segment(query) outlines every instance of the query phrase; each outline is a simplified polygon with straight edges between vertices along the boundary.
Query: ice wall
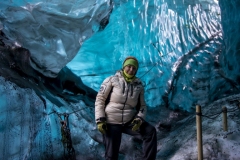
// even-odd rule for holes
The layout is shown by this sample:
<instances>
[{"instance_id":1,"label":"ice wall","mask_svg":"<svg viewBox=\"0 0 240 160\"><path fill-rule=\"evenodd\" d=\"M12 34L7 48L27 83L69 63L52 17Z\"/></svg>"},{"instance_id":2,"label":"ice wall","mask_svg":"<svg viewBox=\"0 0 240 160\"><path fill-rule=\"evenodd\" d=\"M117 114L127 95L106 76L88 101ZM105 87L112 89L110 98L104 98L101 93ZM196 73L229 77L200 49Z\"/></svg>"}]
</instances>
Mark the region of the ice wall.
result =
<instances>
[{"instance_id":1,"label":"ice wall","mask_svg":"<svg viewBox=\"0 0 240 160\"><path fill-rule=\"evenodd\" d=\"M238 36L239 32L240 20L238 14L239 16L239 10L240 2L237 0L232 0L228 1L220 0L219 2L221 9L222 7L221 13L223 30L224 42L224 46L223 51L219 58L220 59L222 68L221 73L223 77L228 80L231 84L231 89L239 92L240 74L239 76L240 67L239 63L240 55L240 47L239 43L240 41L240 37Z\"/></svg>"},{"instance_id":2,"label":"ice wall","mask_svg":"<svg viewBox=\"0 0 240 160\"><path fill-rule=\"evenodd\" d=\"M84 43L78 54L67 66L75 73L80 76L87 85L96 90L98 90L103 79L112 74L117 70L121 68L122 62L126 56L132 55L138 57L140 64L140 68L137 74L145 83L146 97L147 104L151 107L155 107L161 105L173 108L180 108L184 110L191 111L196 104L204 105L218 97L214 90L216 86L213 80L217 74L214 68L214 63L218 63L217 58L221 49L222 40L221 25L221 13L217 2L213 1L114 1L114 8L110 18L109 23L103 31L97 33Z\"/></svg>"},{"instance_id":3,"label":"ice wall","mask_svg":"<svg viewBox=\"0 0 240 160\"><path fill-rule=\"evenodd\" d=\"M149 109L150 122L157 127L160 121L165 121L171 124L171 118L177 117L182 114L168 109L179 109L193 112L195 104L200 104L204 107L217 99L238 93L238 81L239 70L237 49L238 43L237 28L239 28L238 9L238 1L219 1L221 11L216 1L207 0L191 1L143 1L129 0L119 1L115 0L109 21L105 18L102 22L97 18L90 24L81 21L70 13L71 8L76 9L80 1L40 1L8 1L0 2L1 13L0 18L1 29L0 40L0 75L5 78L0 77L0 114L0 141L1 159L60 159L64 157L63 146L61 140L60 121L59 117L65 113L69 113L70 126L73 144L76 152L76 159L103 159L104 150L100 133L96 130L94 120L94 97L103 79L112 74L121 67L122 60L129 55L135 55L139 60L141 66L137 74L145 82L146 98ZM177 123L185 128L176 128L175 132L158 129L159 145L158 159L196 157L195 142L194 118L191 117ZM128 137L123 137L120 159L132 159L141 152L139 147L134 140ZM208 148L205 152L209 159L225 157L225 160L229 157L218 144L215 139L206 139ZM100 9L96 11L103 11L107 15L111 9L108 1L85 1ZM232 114L231 125L235 130L228 134L234 139L227 146L232 147L239 132ZM72 30L75 25L75 21L88 27L82 32L76 29L76 34ZM215 134L211 134L207 138L218 137L224 145L227 140L218 135L219 128ZM68 64L71 55L64 55L67 48L77 56ZM78 40L86 33L88 37L81 46ZM40 20L48 20L41 23L48 31L39 27ZM105 4L110 8L101 10L100 4ZM34 57L36 63L39 59L39 68L32 64ZM214 111L219 109L220 105L215 105L210 109ZM188 143L187 149L182 144L183 140ZM212 129L207 129L206 136L210 133ZM182 141L177 138L181 132ZM232 157L240 158L234 152ZM52 54L52 50L61 52ZM212 123L212 121L205 121L205 124ZM185 126L187 120L191 121ZM59 38L65 43L60 43ZM62 68L67 63L67 67Z\"/></svg>"},{"instance_id":4,"label":"ice wall","mask_svg":"<svg viewBox=\"0 0 240 160\"><path fill-rule=\"evenodd\" d=\"M96 135L99 134L95 127L95 123L91 120L94 119L93 114L94 109L92 107L86 106L84 102L80 100L65 107L59 107L52 103L45 97L46 101L44 101L36 94L34 90L21 88L15 84L5 80L4 78L0 77L0 128L0 142L1 140L0 149L1 152L0 159L9 160L23 159L34 160L38 159L49 160L65 159L68 155L67 149L64 150L61 131L61 121L65 120L63 114L67 113L69 114L68 118L69 122L68 126L70 130L72 143L74 147L76 155L75 159L81 160L85 159L85 157L94 159L94 157L98 157L98 153L103 151L103 148L95 140ZM90 148L97 147L93 153Z\"/></svg>"},{"instance_id":5,"label":"ice wall","mask_svg":"<svg viewBox=\"0 0 240 160\"><path fill-rule=\"evenodd\" d=\"M235 93L237 89L231 89L234 84L227 75L221 72L219 61L218 57L222 50L222 41L221 12L219 7L217 1L173 1L169 2L161 1L115 1L100 1L96 4L92 1L85 3L82 1L61 2L57 1L49 1L45 3L28 2L22 1L2 3L2 16L1 20L2 28L2 38L3 45L17 48L20 46L29 50L28 65L36 71L45 76L55 78L62 68L67 64L71 71L81 78L84 84L97 91L103 79L112 74L117 70L121 68L121 64L124 58L129 55L137 56L141 65L137 75L144 81L146 93L145 95L148 106L153 107L162 105L173 108L180 108L191 112L196 104L205 105L212 101L231 93ZM28 67L20 67L21 70L26 69L25 73L30 75L36 77ZM84 37L86 38L83 44L78 41ZM14 68L14 65L10 64L10 68ZM114 4L113 12L111 4ZM219 87L218 84L226 84ZM15 25L19 28L17 31ZM86 7L87 9L80 9Z\"/></svg>"},{"instance_id":6,"label":"ice wall","mask_svg":"<svg viewBox=\"0 0 240 160\"><path fill-rule=\"evenodd\" d=\"M33 68L47 77L56 77L60 71L77 53L84 41L90 37L97 31L102 29L106 26L111 9L112 9L110 1L102 0L97 1L97 3L93 0L86 1L82 0L61 1L55 0L29 0L31 1L19 0L14 1L8 0L0 2L1 6L0 25L1 32L5 34L7 38L3 40L4 44L11 46L27 48L31 52L30 63Z\"/></svg>"}]
</instances>

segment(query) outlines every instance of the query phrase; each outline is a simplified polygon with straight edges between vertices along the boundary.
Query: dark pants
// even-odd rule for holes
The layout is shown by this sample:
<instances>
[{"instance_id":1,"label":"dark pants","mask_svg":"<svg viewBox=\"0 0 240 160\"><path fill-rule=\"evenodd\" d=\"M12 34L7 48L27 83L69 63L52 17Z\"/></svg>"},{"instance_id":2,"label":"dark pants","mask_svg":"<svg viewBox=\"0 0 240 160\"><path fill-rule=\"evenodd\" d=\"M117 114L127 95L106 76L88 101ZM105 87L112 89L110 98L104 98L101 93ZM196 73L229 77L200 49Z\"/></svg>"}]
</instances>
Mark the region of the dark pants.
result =
<instances>
[{"instance_id":1,"label":"dark pants","mask_svg":"<svg viewBox=\"0 0 240 160\"><path fill-rule=\"evenodd\" d=\"M156 159L157 149L157 143L156 130L153 126L146 122L143 122L141 126L140 125L140 130L137 132L132 131L132 126L130 125L109 124L107 124L107 130L106 134L103 135L104 144L106 149L105 154L105 156L106 160L118 160L118 155L121 142L122 134L123 133L136 137L141 137L143 141L143 160L154 160Z\"/></svg>"}]
</instances>

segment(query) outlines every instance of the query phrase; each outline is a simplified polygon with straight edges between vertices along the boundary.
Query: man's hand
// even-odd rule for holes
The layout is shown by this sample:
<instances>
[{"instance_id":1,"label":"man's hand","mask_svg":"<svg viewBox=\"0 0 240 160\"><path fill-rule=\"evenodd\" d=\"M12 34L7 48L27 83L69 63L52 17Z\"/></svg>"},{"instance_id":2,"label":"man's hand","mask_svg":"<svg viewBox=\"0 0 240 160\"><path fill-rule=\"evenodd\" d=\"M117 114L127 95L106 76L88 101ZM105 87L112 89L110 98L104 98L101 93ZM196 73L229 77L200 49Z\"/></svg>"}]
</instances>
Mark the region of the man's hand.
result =
<instances>
[{"instance_id":1,"label":"man's hand","mask_svg":"<svg viewBox=\"0 0 240 160\"><path fill-rule=\"evenodd\" d=\"M98 124L97 122L97 127L99 131L103 134L105 134L107 129L107 127L106 122L99 122Z\"/></svg>"},{"instance_id":2,"label":"man's hand","mask_svg":"<svg viewBox=\"0 0 240 160\"><path fill-rule=\"evenodd\" d=\"M135 118L132 122L131 124L133 125L132 130L132 131L136 131L139 130L140 127L142 123L142 120L139 118Z\"/></svg>"}]
</instances>

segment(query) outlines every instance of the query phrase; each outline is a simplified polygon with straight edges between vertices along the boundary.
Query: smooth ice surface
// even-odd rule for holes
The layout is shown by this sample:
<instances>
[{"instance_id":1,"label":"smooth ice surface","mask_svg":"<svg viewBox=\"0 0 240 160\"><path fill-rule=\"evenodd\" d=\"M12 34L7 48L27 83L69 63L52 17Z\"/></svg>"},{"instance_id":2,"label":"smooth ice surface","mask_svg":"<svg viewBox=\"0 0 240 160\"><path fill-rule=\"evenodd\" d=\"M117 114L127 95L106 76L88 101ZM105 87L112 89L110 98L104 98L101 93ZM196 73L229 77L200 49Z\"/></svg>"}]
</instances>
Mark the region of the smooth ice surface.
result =
<instances>
[{"instance_id":1,"label":"smooth ice surface","mask_svg":"<svg viewBox=\"0 0 240 160\"><path fill-rule=\"evenodd\" d=\"M14 41L16 46L20 46L29 49L31 53L31 57L30 61L33 68L45 75L51 77L55 77L60 71L77 53L84 41L94 34L101 27L101 23L104 18L107 18L111 9L111 5L109 1L105 0L100 0L96 2L93 0L86 1L82 0L60 1L54 0L35 0L31 1L19 0L16 1L9 0L1 2L0 27L2 31L7 36L9 41Z\"/></svg>"},{"instance_id":2,"label":"smooth ice surface","mask_svg":"<svg viewBox=\"0 0 240 160\"><path fill-rule=\"evenodd\" d=\"M104 160L104 148L101 135L96 128L94 120L94 100L100 85L105 78L121 68L122 62L126 56L133 55L139 59L140 65L137 76L141 78L145 85L145 98L149 108L147 120L157 128L158 142L157 160L178 160L197 159L196 119L195 108L197 104L202 106L203 154L204 159L221 160L236 160L240 159L239 149L240 145L239 97L239 62L240 58L238 29L240 25L239 11L240 5L239 0L172 0L108 0L87 1L81 0L71 0L67 1L55 0L8 0L0 2L0 129L0 159L12 160L19 159L63 159L67 154L63 147L61 131L61 122L66 112L69 116L69 126L71 133L71 138L76 160ZM119 155L119 160L133 160L141 154L141 141L128 136L124 134ZM223 131L222 120L222 106L228 107L228 131Z\"/></svg>"}]
</instances>

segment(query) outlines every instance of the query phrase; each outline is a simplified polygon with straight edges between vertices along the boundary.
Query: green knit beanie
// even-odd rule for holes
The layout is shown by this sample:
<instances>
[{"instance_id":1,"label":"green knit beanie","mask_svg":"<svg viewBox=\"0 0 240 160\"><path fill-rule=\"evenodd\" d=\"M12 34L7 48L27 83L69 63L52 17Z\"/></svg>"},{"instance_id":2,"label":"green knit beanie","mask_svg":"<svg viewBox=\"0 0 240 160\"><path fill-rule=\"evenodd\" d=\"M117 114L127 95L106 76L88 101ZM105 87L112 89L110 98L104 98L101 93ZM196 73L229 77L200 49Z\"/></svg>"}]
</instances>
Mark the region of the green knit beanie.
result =
<instances>
[{"instance_id":1,"label":"green knit beanie","mask_svg":"<svg viewBox=\"0 0 240 160\"><path fill-rule=\"evenodd\" d=\"M137 70L138 68L138 62L136 58L134 57L127 57L124 62L123 64L123 68L128 65L131 65L136 67Z\"/></svg>"}]
</instances>

